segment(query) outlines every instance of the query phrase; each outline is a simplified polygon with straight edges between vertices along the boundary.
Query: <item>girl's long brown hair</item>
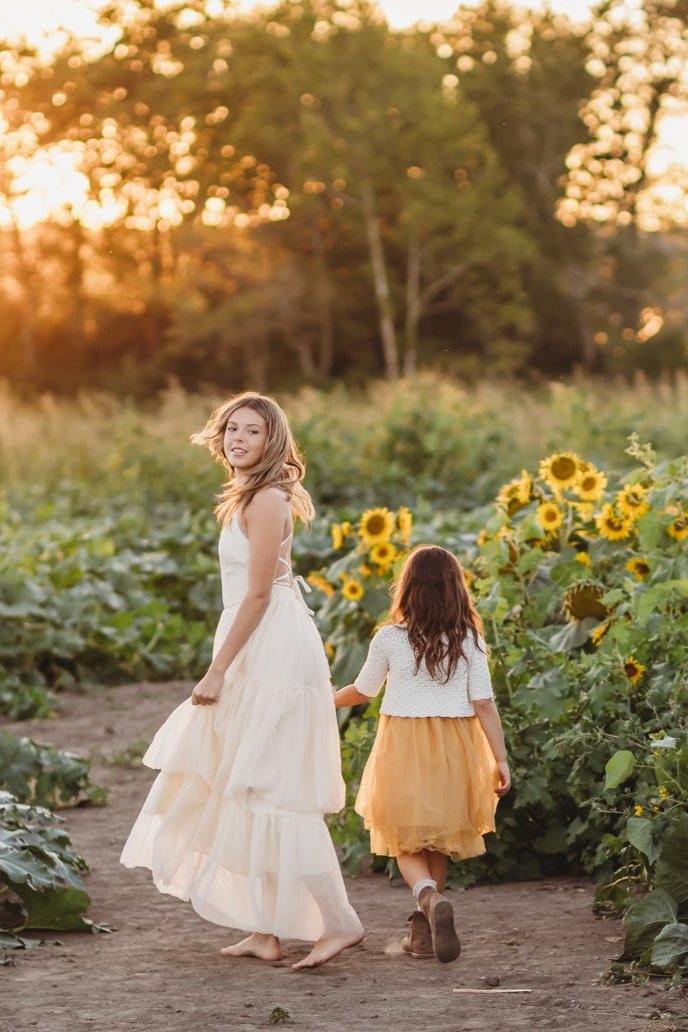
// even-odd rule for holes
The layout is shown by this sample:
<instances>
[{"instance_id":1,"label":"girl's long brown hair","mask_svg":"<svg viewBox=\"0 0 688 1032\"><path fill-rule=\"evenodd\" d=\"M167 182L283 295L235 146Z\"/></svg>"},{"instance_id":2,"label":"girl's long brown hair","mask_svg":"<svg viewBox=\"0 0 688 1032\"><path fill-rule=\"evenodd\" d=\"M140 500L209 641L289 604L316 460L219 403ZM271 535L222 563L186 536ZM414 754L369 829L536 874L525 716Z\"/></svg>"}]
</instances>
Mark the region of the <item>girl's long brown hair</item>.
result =
<instances>
[{"instance_id":1,"label":"girl's long brown hair","mask_svg":"<svg viewBox=\"0 0 688 1032\"><path fill-rule=\"evenodd\" d=\"M386 624L405 624L416 661L416 673L423 660L432 679L448 682L454 673L460 658L465 658L464 643L467 635L471 633L477 646L483 630L482 621L475 608L467 588L460 563L452 553L440 546L427 545L414 548L409 554L399 576L392 589L392 605Z\"/></svg>"},{"instance_id":2,"label":"girl's long brown hair","mask_svg":"<svg viewBox=\"0 0 688 1032\"><path fill-rule=\"evenodd\" d=\"M232 397L219 406L212 414L203 429L190 437L193 443L204 446L220 460L230 475L224 485L215 510L219 522L225 526L238 510L245 508L258 491L265 487L277 487L284 491L290 501L293 515L308 524L314 517L314 509L310 496L301 483L305 473L305 466L292 435L285 413L271 397L248 391ZM224 436L227 425L235 411L245 406L258 413L266 421L267 433L265 448L261 459L239 482L232 466L224 452Z\"/></svg>"}]
</instances>

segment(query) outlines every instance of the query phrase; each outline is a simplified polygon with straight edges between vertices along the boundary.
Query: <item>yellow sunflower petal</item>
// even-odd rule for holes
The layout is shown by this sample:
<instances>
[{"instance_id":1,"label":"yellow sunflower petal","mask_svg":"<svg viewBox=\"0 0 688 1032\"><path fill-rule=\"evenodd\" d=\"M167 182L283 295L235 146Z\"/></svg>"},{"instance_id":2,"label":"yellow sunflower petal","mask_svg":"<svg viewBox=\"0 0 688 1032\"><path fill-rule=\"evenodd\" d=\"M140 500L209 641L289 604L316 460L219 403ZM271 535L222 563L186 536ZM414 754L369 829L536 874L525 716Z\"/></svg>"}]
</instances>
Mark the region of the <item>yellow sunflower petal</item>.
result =
<instances>
[{"instance_id":1,"label":"yellow sunflower petal","mask_svg":"<svg viewBox=\"0 0 688 1032\"><path fill-rule=\"evenodd\" d=\"M364 588L357 580L349 579L342 585L341 592L344 598L351 601L356 601L364 595Z\"/></svg>"},{"instance_id":2,"label":"yellow sunflower petal","mask_svg":"<svg viewBox=\"0 0 688 1032\"><path fill-rule=\"evenodd\" d=\"M385 567L391 564L396 558L398 554L397 549L389 542L380 542L370 548L370 560L380 567Z\"/></svg>"},{"instance_id":3,"label":"yellow sunflower petal","mask_svg":"<svg viewBox=\"0 0 688 1032\"><path fill-rule=\"evenodd\" d=\"M377 507L364 512L359 523L359 533L362 540L368 547L380 542L389 540L394 531L396 522L394 514L385 507Z\"/></svg>"},{"instance_id":4,"label":"yellow sunflower petal","mask_svg":"<svg viewBox=\"0 0 688 1032\"><path fill-rule=\"evenodd\" d=\"M537 507L536 514L536 518L541 527L546 531L553 531L559 528L563 522L564 514L560 507L552 502L544 502Z\"/></svg>"},{"instance_id":5,"label":"yellow sunflower petal","mask_svg":"<svg viewBox=\"0 0 688 1032\"><path fill-rule=\"evenodd\" d=\"M594 502L600 499L607 484L607 475L588 464L585 468L580 471L575 485L575 490L579 497L584 502Z\"/></svg>"},{"instance_id":6,"label":"yellow sunflower petal","mask_svg":"<svg viewBox=\"0 0 688 1032\"><path fill-rule=\"evenodd\" d=\"M619 512L624 516L632 520L636 520L649 511L650 504L647 498L648 490L638 483L633 485L627 485L616 495L616 506Z\"/></svg>"},{"instance_id":7,"label":"yellow sunflower petal","mask_svg":"<svg viewBox=\"0 0 688 1032\"><path fill-rule=\"evenodd\" d=\"M640 680L646 668L643 664L639 663L632 655L624 660L623 665L623 670L626 675L634 685Z\"/></svg>"},{"instance_id":8,"label":"yellow sunflower petal","mask_svg":"<svg viewBox=\"0 0 688 1032\"><path fill-rule=\"evenodd\" d=\"M640 558L630 558L625 564L625 569L632 573L637 580L641 581L651 573L651 567L647 560Z\"/></svg>"},{"instance_id":9,"label":"yellow sunflower petal","mask_svg":"<svg viewBox=\"0 0 688 1032\"><path fill-rule=\"evenodd\" d=\"M573 452L567 451L552 454L542 461L539 468L540 477L556 490L563 490L573 487L576 483L583 465L579 457Z\"/></svg>"},{"instance_id":10,"label":"yellow sunflower petal","mask_svg":"<svg viewBox=\"0 0 688 1032\"><path fill-rule=\"evenodd\" d=\"M683 541L688 535L688 513L684 513L676 516L668 528L668 532L671 537L678 541Z\"/></svg>"},{"instance_id":11,"label":"yellow sunflower petal","mask_svg":"<svg viewBox=\"0 0 688 1032\"><path fill-rule=\"evenodd\" d=\"M629 537L633 531L633 521L627 517L625 517L618 513L611 504L607 503L603 507L595 522L601 536L610 541L623 540Z\"/></svg>"}]
</instances>

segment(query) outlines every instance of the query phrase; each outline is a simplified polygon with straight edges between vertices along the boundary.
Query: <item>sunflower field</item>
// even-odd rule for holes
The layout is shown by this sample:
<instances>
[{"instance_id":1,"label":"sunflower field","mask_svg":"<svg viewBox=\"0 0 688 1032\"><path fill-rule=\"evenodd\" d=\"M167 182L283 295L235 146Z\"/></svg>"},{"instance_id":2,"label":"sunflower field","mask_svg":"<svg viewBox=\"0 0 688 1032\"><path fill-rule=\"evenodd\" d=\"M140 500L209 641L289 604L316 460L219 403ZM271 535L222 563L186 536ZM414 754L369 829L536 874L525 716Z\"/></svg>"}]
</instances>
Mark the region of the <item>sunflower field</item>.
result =
<instances>
[{"instance_id":1,"label":"sunflower field","mask_svg":"<svg viewBox=\"0 0 688 1032\"><path fill-rule=\"evenodd\" d=\"M470 386L427 375L410 384L372 384L367 392L305 390L282 400L308 461L307 483L320 514L310 531L294 538L294 566L310 580L310 598L332 665L334 684L350 683L363 663L372 631L388 609L390 583L412 544L438 542L459 555L486 626L494 683L510 748L515 790L499 805L498 834L489 839L487 856L455 868L456 882L530 878L565 872L593 874L599 884L597 906L627 910L627 962L678 970L687 963L688 751L685 717L688 675L688 467L680 452L688 435L688 378L667 382L550 384L537 390L487 382ZM142 679L196 678L207 663L220 601L212 500L222 472L187 442L219 399L191 396L173 387L144 409L105 395L23 402L0 388L0 714L15 720L59 712L61 693ZM364 710L339 711L349 806L331 825L350 872L367 860L368 842L351 804L373 739L379 700ZM52 765L53 755L24 749L22 762ZM656 448L620 445L634 428ZM29 799L7 803L12 821L20 820L12 806L41 806Z\"/></svg>"},{"instance_id":2,"label":"sunflower field","mask_svg":"<svg viewBox=\"0 0 688 1032\"><path fill-rule=\"evenodd\" d=\"M308 578L321 599L318 615L337 686L352 681L362 664L371 632L388 609L390 583L411 544L438 541L458 553L487 630L494 684L509 746L515 789L498 807L498 828L485 857L457 867L454 877L464 885L483 878L499 880L585 872L598 878L597 906L626 909L626 959L670 970L688 969L688 836L688 556L688 458L658 462L652 450L633 439L628 451L636 466L624 477L614 476L570 451L553 454L502 487L479 533L444 537L432 523L414 525L410 510L370 509L357 520L332 526L335 560ZM351 805L374 734L378 699L365 710L344 715L343 752L349 790L348 808L332 826L350 870L356 870L366 855L367 841ZM638 901L638 890L652 890Z\"/></svg>"}]
</instances>

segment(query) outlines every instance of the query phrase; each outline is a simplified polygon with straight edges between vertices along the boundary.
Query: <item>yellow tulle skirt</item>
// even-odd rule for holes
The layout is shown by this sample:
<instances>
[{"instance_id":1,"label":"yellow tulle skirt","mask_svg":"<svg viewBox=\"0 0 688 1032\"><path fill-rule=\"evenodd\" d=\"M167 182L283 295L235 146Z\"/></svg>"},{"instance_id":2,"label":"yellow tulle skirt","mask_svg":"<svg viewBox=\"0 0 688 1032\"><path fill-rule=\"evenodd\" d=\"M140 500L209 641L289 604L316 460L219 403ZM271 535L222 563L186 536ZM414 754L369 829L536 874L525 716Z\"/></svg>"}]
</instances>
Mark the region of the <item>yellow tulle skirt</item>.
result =
<instances>
[{"instance_id":1,"label":"yellow tulle skirt","mask_svg":"<svg viewBox=\"0 0 688 1032\"><path fill-rule=\"evenodd\" d=\"M430 849L443 853L456 861L485 853L483 835L496 829L494 819L497 802L495 765L489 745L477 717L400 717L381 715L374 745L364 771L355 806L370 833L371 853L388 857Z\"/></svg>"}]
</instances>

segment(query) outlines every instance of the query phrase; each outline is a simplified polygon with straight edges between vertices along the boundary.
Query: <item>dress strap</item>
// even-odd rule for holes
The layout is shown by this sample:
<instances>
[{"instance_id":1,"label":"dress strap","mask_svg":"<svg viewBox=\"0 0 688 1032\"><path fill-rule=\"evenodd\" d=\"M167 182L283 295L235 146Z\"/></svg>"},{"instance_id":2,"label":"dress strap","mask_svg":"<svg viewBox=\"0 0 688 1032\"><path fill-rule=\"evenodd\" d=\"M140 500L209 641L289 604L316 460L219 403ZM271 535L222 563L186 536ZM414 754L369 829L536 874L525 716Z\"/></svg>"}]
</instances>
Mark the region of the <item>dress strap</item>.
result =
<instances>
[{"instance_id":1,"label":"dress strap","mask_svg":"<svg viewBox=\"0 0 688 1032\"><path fill-rule=\"evenodd\" d=\"M273 581L273 583L278 584L285 583L283 584L291 585L293 579L291 566L290 562L287 558L280 555L278 558L278 562L283 564L285 568L284 572L278 575Z\"/></svg>"}]
</instances>

